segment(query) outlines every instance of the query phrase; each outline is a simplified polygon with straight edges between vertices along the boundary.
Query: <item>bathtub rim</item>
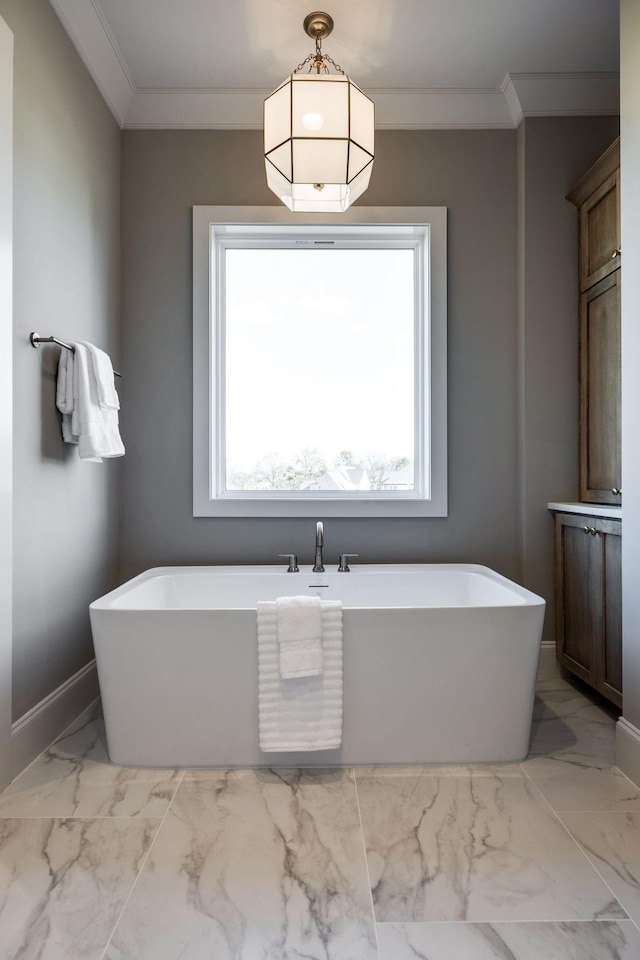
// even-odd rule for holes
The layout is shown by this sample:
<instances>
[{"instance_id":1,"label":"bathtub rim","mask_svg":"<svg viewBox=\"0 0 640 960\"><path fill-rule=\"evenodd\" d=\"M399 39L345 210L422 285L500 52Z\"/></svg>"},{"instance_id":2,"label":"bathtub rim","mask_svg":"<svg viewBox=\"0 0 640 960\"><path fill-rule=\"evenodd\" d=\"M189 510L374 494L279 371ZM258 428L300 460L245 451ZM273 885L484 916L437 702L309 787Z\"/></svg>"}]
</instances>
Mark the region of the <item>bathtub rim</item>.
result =
<instances>
[{"instance_id":1,"label":"bathtub rim","mask_svg":"<svg viewBox=\"0 0 640 960\"><path fill-rule=\"evenodd\" d=\"M545 599L499 573L486 565L450 562L452 563L421 563L359 564L351 569L350 573L342 576L361 576L374 572L392 575L411 572L418 573L430 570L455 570L466 573L471 573L496 581L513 593L521 602L500 604L472 604L461 606L448 604L436 605L405 604L388 606L383 603L373 606L344 605L345 612L377 609L382 610L488 610L546 606ZM286 573L281 564L198 565L185 564L152 567L131 578L89 604L89 611L108 611L114 614L159 612L185 613L199 611L209 608L183 606L167 610L161 607L141 606L114 607L113 601L129 593L139 585L149 580L166 576L217 573L224 575L282 575ZM211 607L214 612L255 612L255 606L237 606ZM323 574L314 574L310 565L300 565L300 574L317 577L337 574L331 569ZM290 574L295 578L298 574Z\"/></svg>"}]
</instances>

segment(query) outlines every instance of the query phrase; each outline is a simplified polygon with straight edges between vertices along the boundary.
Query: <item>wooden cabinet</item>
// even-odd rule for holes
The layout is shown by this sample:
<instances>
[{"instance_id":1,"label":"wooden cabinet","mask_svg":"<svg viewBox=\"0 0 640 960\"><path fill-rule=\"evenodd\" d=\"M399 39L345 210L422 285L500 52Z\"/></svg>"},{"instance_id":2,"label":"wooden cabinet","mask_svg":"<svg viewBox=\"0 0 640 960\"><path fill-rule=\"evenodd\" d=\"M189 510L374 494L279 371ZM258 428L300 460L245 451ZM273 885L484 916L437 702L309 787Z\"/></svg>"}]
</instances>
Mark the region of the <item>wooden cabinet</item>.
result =
<instances>
[{"instance_id":1,"label":"wooden cabinet","mask_svg":"<svg viewBox=\"0 0 640 960\"><path fill-rule=\"evenodd\" d=\"M620 377L621 355L620 302L620 270L616 270L581 295L580 316L580 499L587 502L606 503L620 503L621 473L621 392Z\"/></svg>"},{"instance_id":2,"label":"wooden cabinet","mask_svg":"<svg viewBox=\"0 0 640 960\"><path fill-rule=\"evenodd\" d=\"M622 252L620 247L619 182L620 153L617 139L580 181L567 197L579 210L579 403L580 407L579 444L580 499L584 505L584 513L556 512L556 645L558 660L562 665L621 708L622 695L621 520L594 516L586 504L621 505L621 353L620 292Z\"/></svg>"},{"instance_id":3,"label":"wooden cabinet","mask_svg":"<svg viewBox=\"0 0 640 960\"><path fill-rule=\"evenodd\" d=\"M580 290L584 291L608 275L619 267L621 258L619 204L619 149L616 143L587 175L588 179L582 188L590 190L585 200L579 205L580 217L580 253L579 260ZM617 168L608 176L608 171L614 162Z\"/></svg>"},{"instance_id":4,"label":"wooden cabinet","mask_svg":"<svg viewBox=\"0 0 640 960\"><path fill-rule=\"evenodd\" d=\"M556 634L557 656L562 665L589 684L618 706L622 705L621 521L580 514L558 513L556 517Z\"/></svg>"},{"instance_id":5,"label":"wooden cabinet","mask_svg":"<svg viewBox=\"0 0 640 960\"><path fill-rule=\"evenodd\" d=\"M580 357L580 500L587 502L621 504L621 455L620 308L620 288L621 264L619 198L619 142L617 139L567 197L579 208Z\"/></svg>"}]
</instances>

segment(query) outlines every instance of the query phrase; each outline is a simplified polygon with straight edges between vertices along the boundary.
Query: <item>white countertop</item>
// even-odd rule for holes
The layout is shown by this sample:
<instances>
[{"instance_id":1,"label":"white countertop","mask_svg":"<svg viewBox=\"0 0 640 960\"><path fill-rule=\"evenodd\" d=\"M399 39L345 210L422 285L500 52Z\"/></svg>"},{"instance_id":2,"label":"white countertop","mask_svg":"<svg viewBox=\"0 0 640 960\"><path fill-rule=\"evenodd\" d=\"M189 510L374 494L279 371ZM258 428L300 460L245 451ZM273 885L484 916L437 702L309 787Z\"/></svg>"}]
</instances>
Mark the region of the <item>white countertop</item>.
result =
<instances>
[{"instance_id":1,"label":"white countertop","mask_svg":"<svg viewBox=\"0 0 640 960\"><path fill-rule=\"evenodd\" d=\"M554 511L572 513L616 519L621 519L622 515L622 510L621 506L615 505L595 504L582 502L551 502L547 504L549 509Z\"/></svg>"}]
</instances>

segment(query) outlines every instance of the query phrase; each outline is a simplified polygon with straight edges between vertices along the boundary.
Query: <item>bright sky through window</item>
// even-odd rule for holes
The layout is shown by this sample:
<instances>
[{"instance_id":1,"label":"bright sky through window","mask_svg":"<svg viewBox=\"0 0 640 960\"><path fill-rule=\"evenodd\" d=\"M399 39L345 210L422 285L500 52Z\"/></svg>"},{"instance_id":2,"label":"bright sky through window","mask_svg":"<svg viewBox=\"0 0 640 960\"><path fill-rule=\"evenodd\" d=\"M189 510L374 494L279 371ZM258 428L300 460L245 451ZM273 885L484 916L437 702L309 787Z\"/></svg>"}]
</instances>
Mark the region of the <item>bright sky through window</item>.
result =
<instances>
[{"instance_id":1,"label":"bright sky through window","mask_svg":"<svg viewBox=\"0 0 640 960\"><path fill-rule=\"evenodd\" d=\"M414 490L415 324L414 249L241 248L225 250L225 422L226 488L231 490L360 489Z\"/></svg>"}]
</instances>

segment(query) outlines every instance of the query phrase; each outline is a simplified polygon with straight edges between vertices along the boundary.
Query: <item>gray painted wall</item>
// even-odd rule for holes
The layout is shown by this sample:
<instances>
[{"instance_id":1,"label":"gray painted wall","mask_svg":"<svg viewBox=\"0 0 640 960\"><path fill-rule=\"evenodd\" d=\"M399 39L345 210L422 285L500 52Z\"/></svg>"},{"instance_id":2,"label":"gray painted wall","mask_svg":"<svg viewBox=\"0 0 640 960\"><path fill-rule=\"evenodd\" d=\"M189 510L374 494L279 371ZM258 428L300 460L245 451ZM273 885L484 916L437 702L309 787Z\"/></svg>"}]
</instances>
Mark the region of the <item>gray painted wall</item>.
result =
<instances>
[{"instance_id":1,"label":"gray painted wall","mask_svg":"<svg viewBox=\"0 0 640 960\"><path fill-rule=\"evenodd\" d=\"M528 118L518 129L519 197L519 261L518 282L520 353L520 421L521 561L522 583L551 602L553 595L553 517L545 507L550 500L579 500L578 465L578 281L577 252L578 212L565 198L567 193L619 134L618 117L562 118ZM554 604L549 601L543 640L554 641Z\"/></svg>"},{"instance_id":2,"label":"gray painted wall","mask_svg":"<svg viewBox=\"0 0 640 960\"><path fill-rule=\"evenodd\" d=\"M55 378L58 348L44 347L37 354L27 341L31 330L68 339L88 339L117 354L119 314L119 253L120 131L49 4L40 0L0 0L0 12L15 36L14 213L14 642L13 715L16 720L93 658L87 605L113 584L117 554L118 518L117 464L80 463L75 450L62 444L55 402Z\"/></svg>"},{"instance_id":3,"label":"gray painted wall","mask_svg":"<svg viewBox=\"0 0 640 960\"><path fill-rule=\"evenodd\" d=\"M129 450L123 464L122 579L156 564L276 562L276 553L296 552L305 563L312 560L314 520L223 520L192 517L191 471L191 206L197 204L271 204L275 199L265 186L259 131L125 131L123 135L122 198L123 250L123 436ZM442 520L330 520L325 524L326 556L333 560L343 551L358 552L363 562L446 560L486 563L508 576L516 576L517 551L516 470L516 135L514 131L378 132L373 182L363 201L372 205L446 205L449 209L449 518Z\"/></svg>"},{"instance_id":4,"label":"gray painted wall","mask_svg":"<svg viewBox=\"0 0 640 960\"><path fill-rule=\"evenodd\" d=\"M446 205L449 210L449 517L444 520L331 520L326 523L327 555L353 550L365 561L461 561L485 563L525 583L549 601L545 639L553 640L553 522L545 504L553 498L577 498L577 214L564 195L617 134L617 118L553 118L527 120L518 131L378 132L374 175L363 202L373 205ZM123 386L129 451L124 466L121 579L156 564L275 562L275 554L292 551L311 562L314 525L310 520L216 520L191 517L191 284L190 207L195 204L267 204L274 201L264 184L258 132L127 132L123 136L123 359L128 376Z\"/></svg>"},{"instance_id":5,"label":"gray painted wall","mask_svg":"<svg viewBox=\"0 0 640 960\"><path fill-rule=\"evenodd\" d=\"M624 718L639 731L640 727L640 552L640 448L638 442L638 422L640 407L640 377L638 372L640 353L640 275L636 266L640 261L640 137L640 7L636 0L621 0L621 192L623 264L631 264L632 268L624 271L622 290L622 400L623 490L624 535L622 539L623 585L623 676ZM635 766L623 769L638 780L640 773L640 744L636 743Z\"/></svg>"}]
</instances>

